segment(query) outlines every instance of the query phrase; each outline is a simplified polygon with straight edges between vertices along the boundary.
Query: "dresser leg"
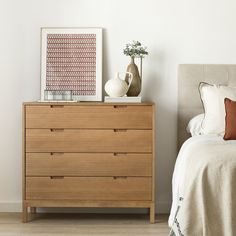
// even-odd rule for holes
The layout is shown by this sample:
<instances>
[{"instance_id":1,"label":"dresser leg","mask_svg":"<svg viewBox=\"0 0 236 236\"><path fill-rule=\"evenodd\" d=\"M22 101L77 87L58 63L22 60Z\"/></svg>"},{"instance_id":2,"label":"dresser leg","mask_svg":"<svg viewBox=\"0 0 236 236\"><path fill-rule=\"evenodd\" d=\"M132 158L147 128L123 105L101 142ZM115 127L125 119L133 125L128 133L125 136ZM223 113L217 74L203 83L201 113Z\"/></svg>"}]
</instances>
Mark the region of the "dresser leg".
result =
<instances>
[{"instance_id":1,"label":"dresser leg","mask_svg":"<svg viewBox=\"0 0 236 236\"><path fill-rule=\"evenodd\" d=\"M30 207L30 213L32 214L36 214L36 207Z\"/></svg>"},{"instance_id":2,"label":"dresser leg","mask_svg":"<svg viewBox=\"0 0 236 236\"><path fill-rule=\"evenodd\" d=\"M23 203L22 216L22 221L23 223L27 223L28 221L28 209L27 204Z\"/></svg>"},{"instance_id":3,"label":"dresser leg","mask_svg":"<svg viewBox=\"0 0 236 236\"><path fill-rule=\"evenodd\" d=\"M150 213L149 211L150 217L150 223L154 224L155 222L155 204L152 204L150 207Z\"/></svg>"}]
</instances>

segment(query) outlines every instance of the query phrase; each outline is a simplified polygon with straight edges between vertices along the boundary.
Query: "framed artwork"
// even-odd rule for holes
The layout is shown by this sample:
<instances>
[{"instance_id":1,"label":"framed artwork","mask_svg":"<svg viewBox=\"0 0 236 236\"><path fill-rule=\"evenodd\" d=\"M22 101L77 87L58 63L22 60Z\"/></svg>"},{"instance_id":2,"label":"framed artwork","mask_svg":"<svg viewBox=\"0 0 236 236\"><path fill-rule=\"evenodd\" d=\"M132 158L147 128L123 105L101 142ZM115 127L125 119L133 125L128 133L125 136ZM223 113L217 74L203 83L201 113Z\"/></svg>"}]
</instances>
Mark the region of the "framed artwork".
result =
<instances>
[{"instance_id":1,"label":"framed artwork","mask_svg":"<svg viewBox=\"0 0 236 236\"><path fill-rule=\"evenodd\" d=\"M45 100L45 94L51 93L52 94L56 94L63 97L65 93L72 93L72 100L83 101L102 101L102 28L42 28L41 31L41 100Z\"/></svg>"}]
</instances>

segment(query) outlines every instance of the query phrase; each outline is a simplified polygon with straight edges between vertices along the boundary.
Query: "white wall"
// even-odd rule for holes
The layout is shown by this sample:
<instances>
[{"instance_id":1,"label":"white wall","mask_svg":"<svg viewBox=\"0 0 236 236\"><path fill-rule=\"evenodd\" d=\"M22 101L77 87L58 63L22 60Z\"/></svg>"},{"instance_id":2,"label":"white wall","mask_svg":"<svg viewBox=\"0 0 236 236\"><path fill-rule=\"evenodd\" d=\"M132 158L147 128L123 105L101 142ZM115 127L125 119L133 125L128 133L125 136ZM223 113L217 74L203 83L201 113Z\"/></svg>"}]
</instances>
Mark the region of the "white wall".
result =
<instances>
[{"instance_id":1,"label":"white wall","mask_svg":"<svg viewBox=\"0 0 236 236\"><path fill-rule=\"evenodd\" d=\"M179 63L236 63L236 1L230 0L97 0L0 0L0 78L1 82L0 91L1 114L0 121L0 211L9 211L20 210L21 192L21 102L39 99L40 91L40 27L104 27L103 59L103 76L104 82L113 76L115 71L125 71L129 59L122 54L123 45L133 39L139 40L148 47L150 54L144 61L144 76L143 97L147 100L151 100L157 102L157 197L158 203L157 211L167 211L171 201L171 177L176 156L176 124L177 102L177 67Z\"/></svg>"}]
</instances>

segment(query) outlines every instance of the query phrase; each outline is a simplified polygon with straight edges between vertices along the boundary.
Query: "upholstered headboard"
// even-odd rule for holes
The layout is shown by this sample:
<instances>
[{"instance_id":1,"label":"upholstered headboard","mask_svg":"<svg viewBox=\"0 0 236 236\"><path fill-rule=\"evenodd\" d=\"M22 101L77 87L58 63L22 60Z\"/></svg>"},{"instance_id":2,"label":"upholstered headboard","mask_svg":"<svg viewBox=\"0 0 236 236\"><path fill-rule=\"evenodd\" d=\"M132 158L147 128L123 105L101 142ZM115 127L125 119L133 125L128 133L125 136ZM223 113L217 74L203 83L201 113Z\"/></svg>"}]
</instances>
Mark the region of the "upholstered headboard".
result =
<instances>
[{"instance_id":1,"label":"upholstered headboard","mask_svg":"<svg viewBox=\"0 0 236 236\"><path fill-rule=\"evenodd\" d=\"M213 84L220 84L225 85L236 86L236 65L214 65L192 64L185 64L179 65L178 76L178 147L180 148L184 141L190 136L186 131L186 127L190 119L194 116L198 114L203 113L203 108L199 93L198 88L200 82L207 82Z\"/></svg>"}]
</instances>

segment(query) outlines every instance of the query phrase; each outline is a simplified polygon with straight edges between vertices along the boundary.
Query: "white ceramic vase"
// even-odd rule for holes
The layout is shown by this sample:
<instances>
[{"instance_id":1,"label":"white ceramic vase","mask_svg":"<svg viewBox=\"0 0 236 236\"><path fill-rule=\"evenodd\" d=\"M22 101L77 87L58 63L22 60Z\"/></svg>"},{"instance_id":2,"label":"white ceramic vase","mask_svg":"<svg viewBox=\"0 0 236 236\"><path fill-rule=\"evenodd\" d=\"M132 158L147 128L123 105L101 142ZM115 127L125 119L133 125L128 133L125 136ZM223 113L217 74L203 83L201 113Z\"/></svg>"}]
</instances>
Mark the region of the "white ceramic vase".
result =
<instances>
[{"instance_id":1,"label":"white ceramic vase","mask_svg":"<svg viewBox=\"0 0 236 236\"><path fill-rule=\"evenodd\" d=\"M125 96L128 91L130 86L132 82L133 76L133 74L129 72L123 73L129 75L129 80L127 85L127 82L125 80L120 78L119 75L121 73L117 72L116 73L115 78L113 79L108 80L106 84L105 85L105 90L107 94L111 97L121 97ZM127 79L127 76L126 77Z\"/></svg>"}]
</instances>

